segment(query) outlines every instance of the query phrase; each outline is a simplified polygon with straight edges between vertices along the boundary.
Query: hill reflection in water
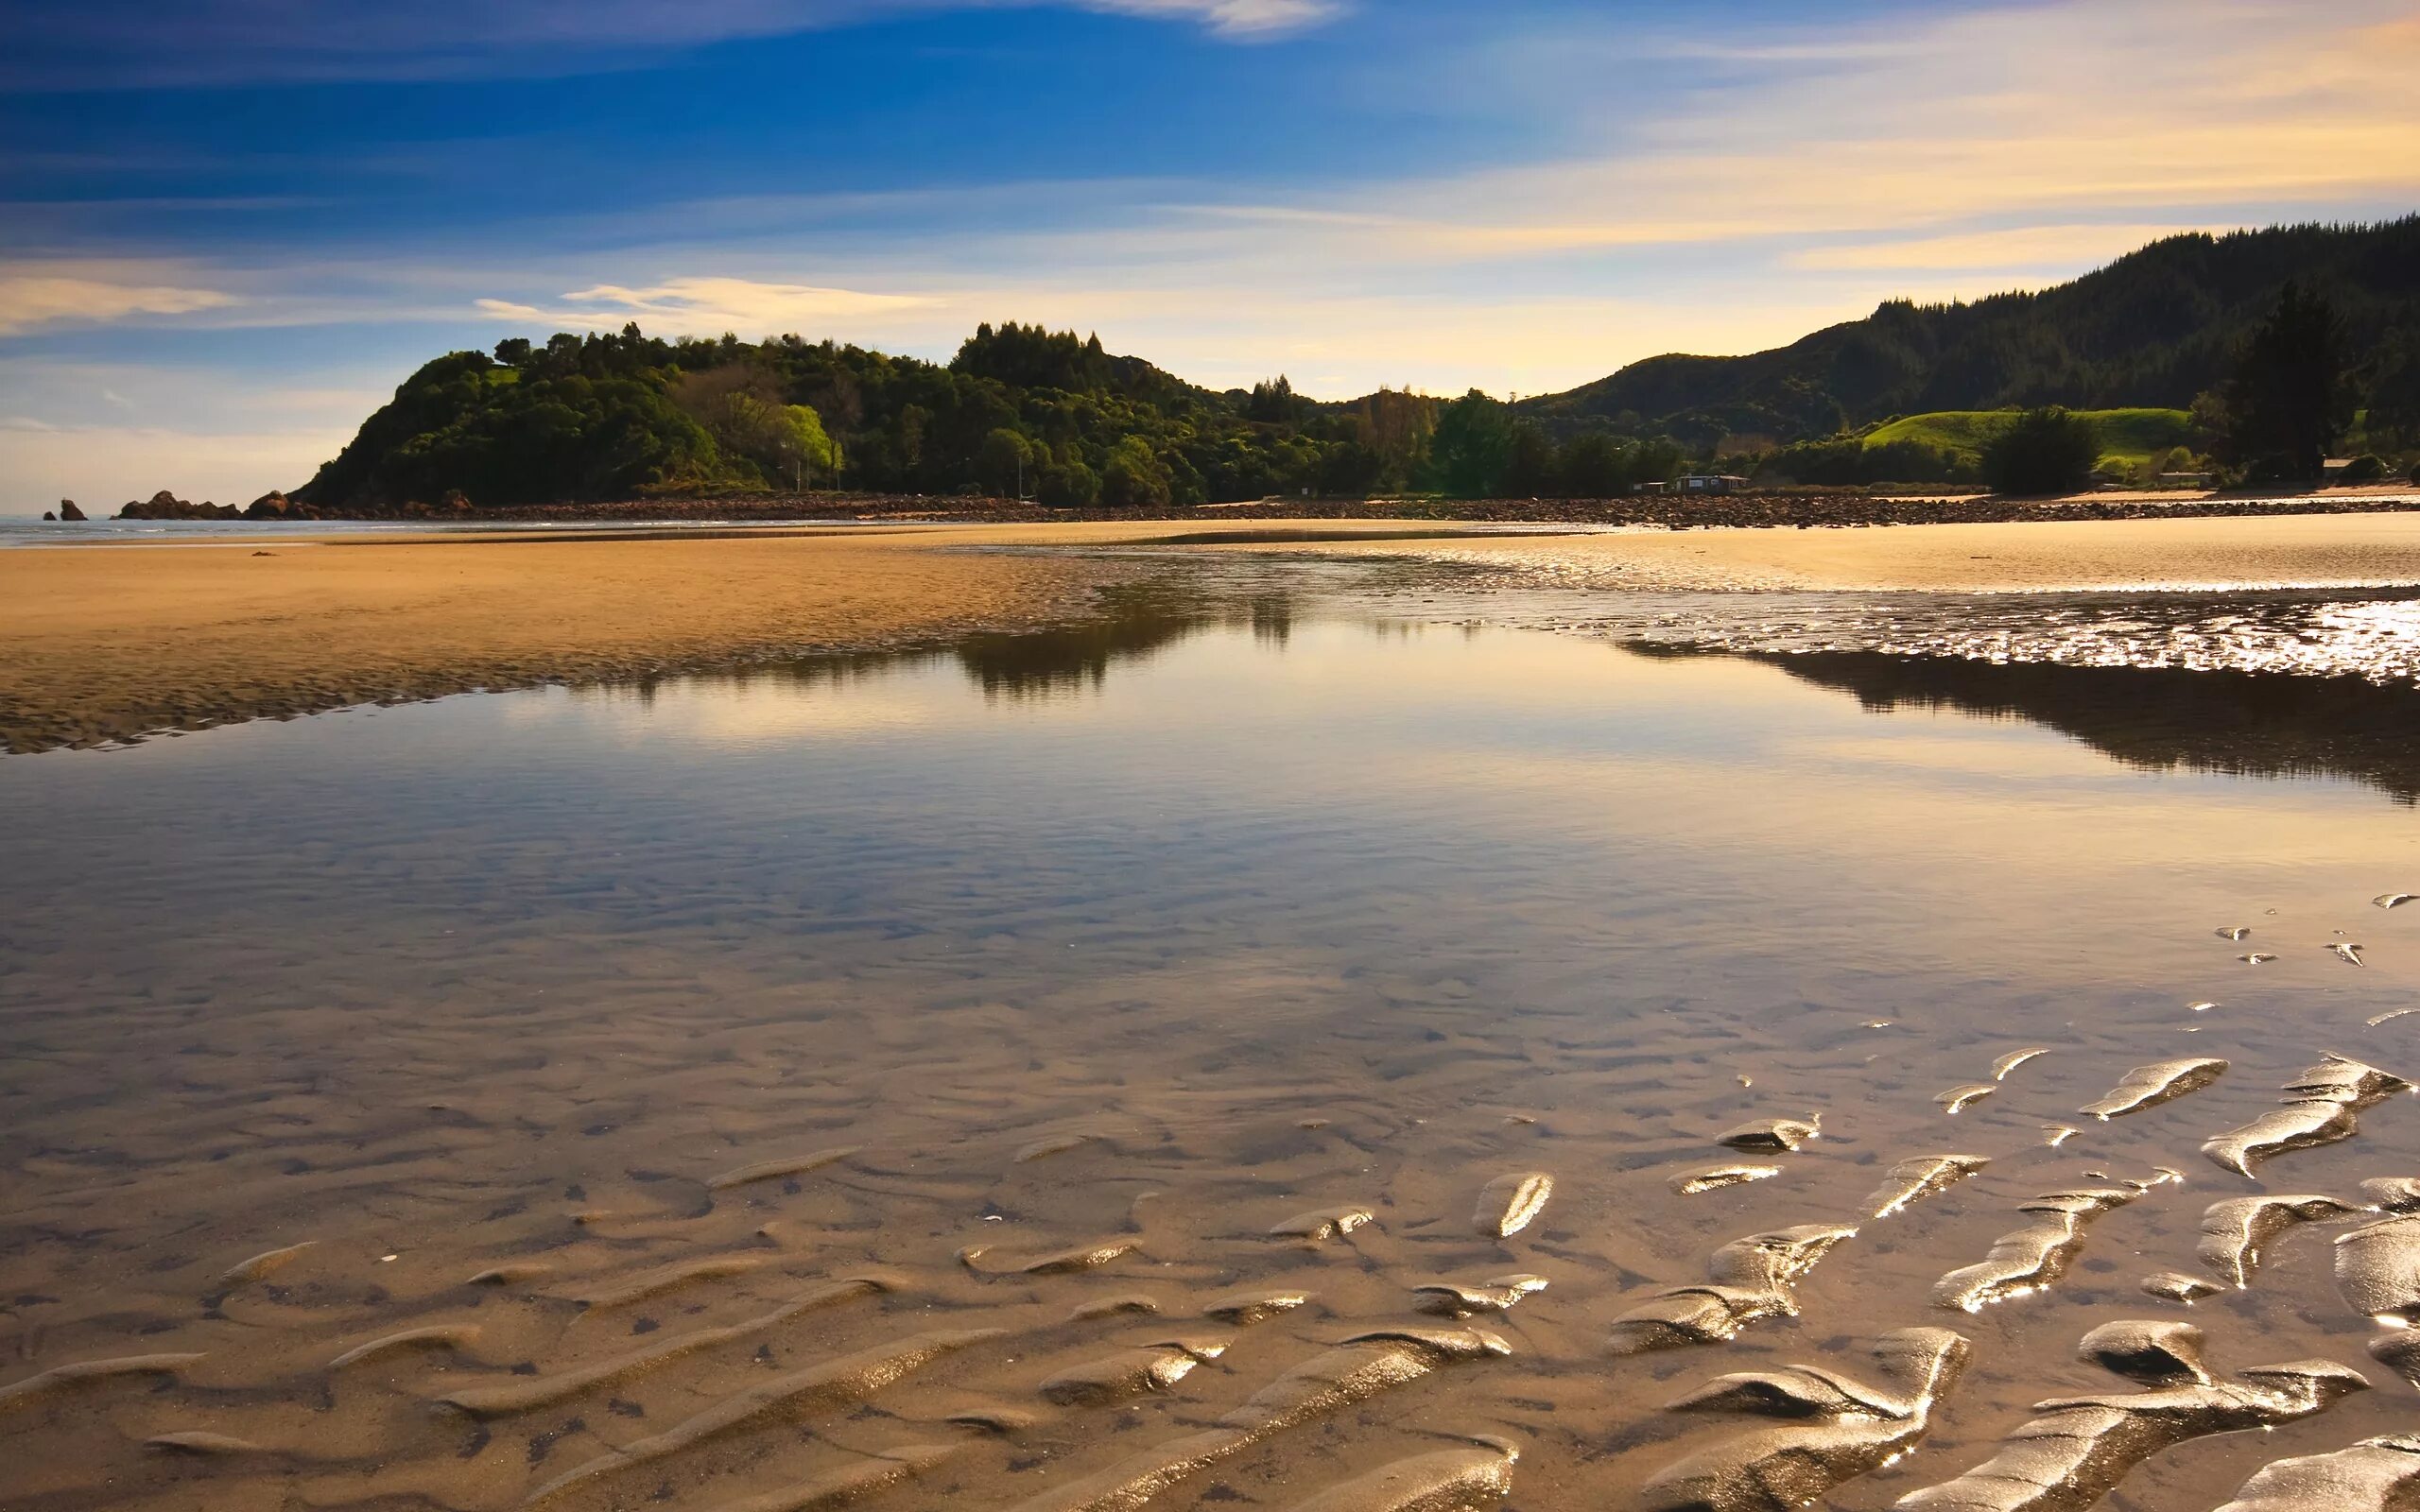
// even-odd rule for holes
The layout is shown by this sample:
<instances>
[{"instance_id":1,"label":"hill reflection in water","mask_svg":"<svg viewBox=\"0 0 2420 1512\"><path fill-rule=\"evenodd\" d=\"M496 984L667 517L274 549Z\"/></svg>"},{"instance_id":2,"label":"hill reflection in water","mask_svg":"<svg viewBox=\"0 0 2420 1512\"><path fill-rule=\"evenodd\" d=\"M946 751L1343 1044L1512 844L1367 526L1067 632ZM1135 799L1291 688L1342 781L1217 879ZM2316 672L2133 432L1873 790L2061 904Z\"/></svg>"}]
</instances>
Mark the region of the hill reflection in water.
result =
<instances>
[{"instance_id":1,"label":"hill reflection in water","mask_svg":"<svg viewBox=\"0 0 2420 1512\"><path fill-rule=\"evenodd\" d=\"M1866 652L1750 653L1803 681L1850 694L1870 710L1885 713L1910 709L1947 710L1979 717L2022 719L2059 731L2132 768L2263 777L2340 777L2369 784L2406 805L2420 803L2420 689L2377 686L2359 679L2154 668L2074 667L2048 663L1996 663L1959 658L1915 658Z\"/></svg>"}]
</instances>

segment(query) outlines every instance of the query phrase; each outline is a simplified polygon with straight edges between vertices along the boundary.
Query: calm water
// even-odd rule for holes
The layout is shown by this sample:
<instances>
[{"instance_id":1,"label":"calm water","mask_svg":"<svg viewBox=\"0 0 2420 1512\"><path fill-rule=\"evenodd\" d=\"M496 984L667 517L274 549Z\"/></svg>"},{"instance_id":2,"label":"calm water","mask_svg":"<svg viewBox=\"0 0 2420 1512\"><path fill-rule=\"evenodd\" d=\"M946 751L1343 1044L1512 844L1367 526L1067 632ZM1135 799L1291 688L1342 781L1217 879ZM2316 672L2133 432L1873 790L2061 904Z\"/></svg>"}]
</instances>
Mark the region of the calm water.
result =
<instances>
[{"instance_id":1,"label":"calm water","mask_svg":"<svg viewBox=\"0 0 2420 1512\"><path fill-rule=\"evenodd\" d=\"M2389 1099L2344 1143L2279 1157L2254 1186L2197 1154L2329 1049L2410 1074L2419 1065L2420 1000L2420 904L2381 911L2373 896L2420 887L2413 693L2346 681L1895 658L1652 652L1537 631L1424 626L1271 593L1211 611L1146 600L1063 633L638 688L513 693L0 762L0 1387L68 1362L170 1352L202 1358L0 1404L0 1503L18 1507L511 1507L567 1470L608 1464L548 1504L715 1507L947 1449L915 1483L863 1490L867 1506L1047 1506L1083 1478L1184 1439L1342 1340L1419 1319L1411 1285L1530 1272L1551 1284L1480 1325L1509 1345L1275 1430L1166 1486L1150 1507L1290 1506L1352 1475L1489 1434L1520 1445L1512 1505L1529 1511L1630 1506L1643 1477L1760 1423L1661 1407L1716 1373L1814 1363L1860 1375L1883 1329L1946 1325L1973 1341L1974 1363L1915 1453L1833 1492L1833 1505L1873 1509L1974 1466L2043 1398L2132 1388L2073 1356L2094 1323L2185 1314L2137 1290L2149 1272L2190 1270L2204 1206L2256 1191L2351 1194L2360 1177L2420 1174L2420 1105ZM2219 1371L2322 1355L2361 1367L2377 1387L2312 1418L2161 1455L2126 1479L2112 1507L2214 1507L2264 1462L2408 1426L2411 1390L2362 1351L2374 1329L2339 1297L2320 1225L2276 1239L2253 1286L2195 1307ZM1661 1289L1700 1281L1725 1240L1824 1220L1863 1226L1797 1285L1798 1314L1754 1321L1732 1343L1616 1357L1608 1329ZM2099 1220L2053 1287L1969 1315L1927 1301L1937 1277L1979 1260L2036 1194L2167 1166L2185 1175ZM2076 1113L2138 1063L2195 1054L2233 1062L2207 1090L2107 1124ZM1981 1174L1881 1221L1860 1206L1897 1160L1951 1151L1991 1158ZM988 1328L890 1383L797 1380L824 1361ZM1555 1178L1544 1213L1508 1240L1473 1231L1482 1186L1521 1171ZM1714 1141L1743 1119L1814 1115L1822 1135L1795 1154L1740 1157ZM1123 1351L1177 1339L1204 1358L1158 1390L1119 1383ZM1249 1325L1201 1310L1240 1288L1307 1293L1308 1304ZM1340 1205L1374 1221L1323 1244L1270 1237L1272 1225ZM1684 1198L1673 1178L1742 1159L1782 1166L1773 1178ZM437 1399L560 1381L550 1400L473 1418ZM1955 1117L1934 1098L2032 1047L2048 1050ZM654 1438L763 1387L779 1404L722 1431ZM820 1282L862 1275L889 1290L781 1314ZM352 1347L422 1327L468 1329L337 1367ZM831 1163L719 1187L724 1173L843 1149ZM1027 1274L1030 1261L1125 1246L1097 1267ZM695 1351L643 1352L717 1328Z\"/></svg>"}]
</instances>

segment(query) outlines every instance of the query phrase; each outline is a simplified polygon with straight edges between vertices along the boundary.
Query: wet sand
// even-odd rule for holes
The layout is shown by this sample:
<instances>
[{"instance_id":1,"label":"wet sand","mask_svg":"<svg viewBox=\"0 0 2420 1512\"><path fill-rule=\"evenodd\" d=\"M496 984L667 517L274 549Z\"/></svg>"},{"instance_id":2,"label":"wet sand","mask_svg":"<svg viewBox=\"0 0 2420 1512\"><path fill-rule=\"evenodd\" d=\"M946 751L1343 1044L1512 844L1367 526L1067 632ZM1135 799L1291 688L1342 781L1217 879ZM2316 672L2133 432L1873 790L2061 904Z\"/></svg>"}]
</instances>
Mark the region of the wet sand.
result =
<instances>
[{"instance_id":1,"label":"wet sand","mask_svg":"<svg viewBox=\"0 0 2420 1512\"><path fill-rule=\"evenodd\" d=\"M1087 608L1100 590L1139 576L1148 565L1094 547L1212 553L1222 537L1252 552L1433 561L1519 585L1608 589L2016 590L2420 583L2420 513L1803 530L1733 529L1533 534L1338 521L1093 524L806 531L697 538L639 535L542 541L446 537L322 544L53 548L0 553L0 748L26 750L124 740L150 731L542 682L626 679L814 652L927 644L972 630L1028 628Z\"/></svg>"},{"instance_id":2,"label":"wet sand","mask_svg":"<svg viewBox=\"0 0 2420 1512\"><path fill-rule=\"evenodd\" d=\"M2137 1395L2142 1342L2077 1358L2087 1330L2132 1321L2199 1324L2215 1384L2164 1387L2154 1438L2112 1422L2124 1506L2213 1508L2265 1465L2403 1428L2410 1387L2364 1350L2392 1297L2340 1294L2329 1241L2381 1218L2331 1209L2206 1263L2211 1203L2268 1193L2353 1197L2420 1158L2414 1099L2330 1091L2304 1071L2327 1048L2411 1073L2420 906L2371 901L2411 877L2407 815L2353 784L2162 783L2005 723L1877 722L1852 700L1740 661L1649 661L1568 638L1340 629L1256 614L1115 673L1110 697L939 664L754 674L630 695L539 693L0 766L23 807L0 975L0 1501L20 1508L736 1509L1489 1507L1506 1475L1524 1512L1678 1506L1782 1451L1842 1478L1828 1504L1871 1512L1989 1463L2046 1399ZM2240 1177L2203 1143L2317 1102L2342 1130ZM2250 1278L2187 1311L2140 1289L2162 1272ZM2320 1358L2372 1383L2338 1402L2311 1372L2245 1373ZM1684 1195L1690 1177L1753 1163L1771 1177ZM2227 1060L2216 1077L2133 1074L2186 1056ZM1469 1495L1386 1499L1438 1480Z\"/></svg>"}]
</instances>

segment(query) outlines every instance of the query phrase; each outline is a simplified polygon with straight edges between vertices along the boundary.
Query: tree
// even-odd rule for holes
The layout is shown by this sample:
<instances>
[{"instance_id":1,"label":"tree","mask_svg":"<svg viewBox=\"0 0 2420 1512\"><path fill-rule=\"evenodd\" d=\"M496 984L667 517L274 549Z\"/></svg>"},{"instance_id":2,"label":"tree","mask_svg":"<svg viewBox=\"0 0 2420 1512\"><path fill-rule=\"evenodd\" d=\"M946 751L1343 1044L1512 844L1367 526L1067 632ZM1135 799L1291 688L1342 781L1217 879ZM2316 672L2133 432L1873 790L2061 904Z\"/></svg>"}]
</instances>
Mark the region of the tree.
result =
<instances>
[{"instance_id":1,"label":"tree","mask_svg":"<svg viewBox=\"0 0 2420 1512\"><path fill-rule=\"evenodd\" d=\"M1148 443L1138 437L1126 437L1109 450L1100 475L1100 501L1109 507L1166 507L1172 502L1173 490L1169 470L1152 452Z\"/></svg>"},{"instance_id":2,"label":"tree","mask_svg":"<svg viewBox=\"0 0 2420 1512\"><path fill-rule=\"evenodd\" d=\"M1577 437L1562 449L1560 490L1567 497L1582 499L1606 499L1628 494L1632 487L1627 455L1619 441L1603 431L1589 431Z\"/></svg>"},{"instance_id":3,"label":"tree","mask_svg":"<svg viewBox=\"0 0 2420 1512\"><path fill-rule=\"evenodd\" d=\"M2378 373L2371 388L2363 428L2372 448L2400 449L2420 446L2420 333L2414 334L2411 350Z\"/></svg>"},{"instance_id":4,"label":"tree","mask_svg":"<svg viewBox=\"0 0 2420 1512\"><path fill-rule=\"evenodd\" d=\"M1007 427L996 427L987 434L977 455L977 476L996 495L1009 495L1035 477L1033 447L1021 433Z\"/></svg>"},{"instance_id":5,"label":"tree","mask_svg":"<svg viewBox=\"0 0 2420 1512\"><path fill-rule=\"evenodd\" d=\"M1541 498L1556 493L1561 474L1559 453L1550 436L1534 421L1521 421L1513 426L1501 483L1502 493L1511 498Z\"/></svg>"},{"instance_id":6,"label":"tree","mask_svg":"<svg viewBox=\"0 0 2420 1512\"><path fill-rule=\"evenodd\" d=\"M2017 495L2051 495L2076 491L2088 484L2100 457L2100 440L2097 423L2059 405L2029 410L1982 448L1981 470L1985 481L1996 493Z\"/></svg>"},{"instance_id":7,"label":"tree","mask_svg":"<svg viewBox=\"0 0 2420 1512\"><path fill-rule=\"evenodd\" d=\"M1476 388L1443 408L1430 441L1430 459L1438 485L1447 493L1461 498L1483 498L1498 493L1512 446L1513 425L1508 406Z\"/></svg>"},{"instance_id":8,"label":"tree","mask_svg":"<svg viewBox=\"0 0 2420 1512\"><path fill-rule=\"evenodd\" d=\"M2271 314L2239 347L2225 391L2228 459L2260 476L2312 481L2323 475L2327 455L2352 424L2355 396L2348 370L2349 335L2344 321L2326 297L2289 281Z\"/></svg>"},{"instance_id":9,"label":"tree","mask_svg":"<svg viewBox=\"0 0 2420 1512\"><path fill-rule=\"evenodd\" d=\"M820 480L828 486L836 485L842 459L840 449L826 431L817 411L806 404L783 405L776 415L775 462L787 461L791 466L793 482L810 487Z\"/></svg>"}]
</instances>

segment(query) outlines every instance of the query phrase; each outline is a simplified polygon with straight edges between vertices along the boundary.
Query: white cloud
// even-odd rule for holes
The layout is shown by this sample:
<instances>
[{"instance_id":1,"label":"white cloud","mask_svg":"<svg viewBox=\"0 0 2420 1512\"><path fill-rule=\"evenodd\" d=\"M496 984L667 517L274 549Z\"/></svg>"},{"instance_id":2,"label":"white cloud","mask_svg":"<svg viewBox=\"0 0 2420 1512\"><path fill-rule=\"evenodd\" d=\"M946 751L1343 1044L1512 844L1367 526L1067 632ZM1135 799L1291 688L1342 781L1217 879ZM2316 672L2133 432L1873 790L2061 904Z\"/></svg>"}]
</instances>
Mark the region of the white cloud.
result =
<instances>
[{"instance_id":1,"label":"white cloud","mask_svg":"<svg viewBox=\"0 0 2420 1512\"><path fill-rule=\"evenodd\" d=\"M1084 9L1115 13L1196 20L1219 35L1238 38L1264 38L1300 30L1332 20L1346 9L1339 0L1079 0Z\"/></svg>"},{"instance_id":2,"label":"white cloud","mask_svg":"<svg viewBox=\"0 0 2420 1512\"><path fill-rule=\"evenodd\" d=\"M103 323L147 316L172 316L227 307L238 302L235 296L213 289L161 284L133 284L67 272L35 268L17 271L0 270L0 335L18 335L40 326L67 323Z\"/></svg>"},{"instance_id":3,"label":"white cloud","mask_svg":"<svg viewBox=\"0 0 2420 1512\"><path fill-rule=\"evenodd\" d=\"M634 319L655 335L714 335L727 331L756 336L820 328L837 320L856 320L931 308L937 301L925 296L884 294L727 277L681 277L639 288L602 284L563 294L566 304L551 309L493 298L475 300L475 307L490 318L561 328L614 329Z\"/></svg>"}]
</instances>

